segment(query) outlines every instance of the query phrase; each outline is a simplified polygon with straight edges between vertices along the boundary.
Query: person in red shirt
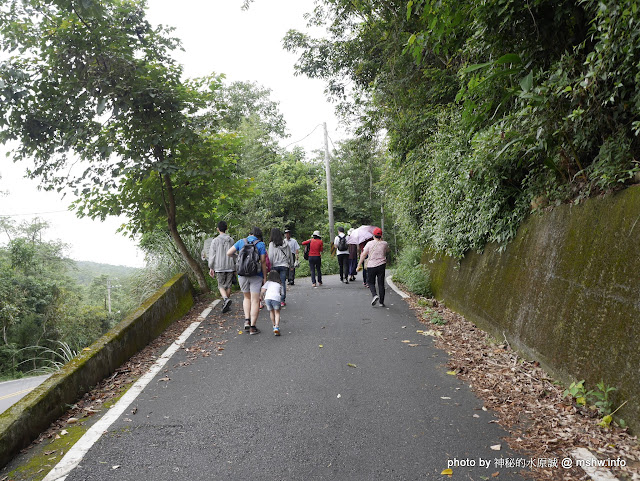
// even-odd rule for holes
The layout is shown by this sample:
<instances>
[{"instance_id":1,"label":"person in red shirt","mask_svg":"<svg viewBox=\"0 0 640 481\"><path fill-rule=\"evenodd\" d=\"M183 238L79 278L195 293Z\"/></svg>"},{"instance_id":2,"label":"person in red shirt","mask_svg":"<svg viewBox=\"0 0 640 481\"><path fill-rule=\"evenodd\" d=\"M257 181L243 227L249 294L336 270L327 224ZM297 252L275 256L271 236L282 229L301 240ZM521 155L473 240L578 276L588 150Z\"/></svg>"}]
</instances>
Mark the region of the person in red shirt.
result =
<instances>
[{"instance_id":1,"label":"person in red shirt","mask_svg":"<svg viewBox=\"0 0 640 481\"><path fill-rule=\"evenodd\" d=\"M315 230L312 235L312 238L302 242L302 245L307 245L308 243L310 247L309 252L309 263L311 275L312 285L314 287L322 286L321 261L321 255L323 248L323 242L320 235L320 231ZM317 271L317 279L318 283L316 285L316 269Z\"/></svg>"}]
</instances>

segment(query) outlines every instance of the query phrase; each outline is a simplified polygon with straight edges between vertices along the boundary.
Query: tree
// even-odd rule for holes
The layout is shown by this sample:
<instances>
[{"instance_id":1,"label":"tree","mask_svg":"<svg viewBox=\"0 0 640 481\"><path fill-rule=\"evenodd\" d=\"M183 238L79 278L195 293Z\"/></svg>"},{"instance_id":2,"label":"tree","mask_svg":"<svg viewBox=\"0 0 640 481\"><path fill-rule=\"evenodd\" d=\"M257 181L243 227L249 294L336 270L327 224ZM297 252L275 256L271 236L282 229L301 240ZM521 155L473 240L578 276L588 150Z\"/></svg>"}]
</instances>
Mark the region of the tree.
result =
<instances>
[{"instance_id":1,"label":"tree","mask_svg":"<svg viewBox=\"0 0 640 481\"><path fill-rule=\"evenodd\" d=\"M389 153L383 185L406 237L459 257L470 249L482 249L488 241L503 244L513 238L520 222L534 209L563 202L579 202L588 196L622 188L637 181L640 170L640 123L637 119L640 107L640 52L634 47L640 38L640 10L637 0L576 0L520 2L481 2L473 0L400 0L387 2L336 0L319 0L309 22L314 26L326 26L326 38L315 38L293 30L284 39L286 49L298 52L297 72L327 81L327 93L339 103L340 111L355 115L358 136L371 137L379 130L387 134Z\"/></svg>"},{"instance_id":2,"label":"tree","mask_svg":"<svg viewBox=\"0 0 640 481\"><path fill-rule=\"evenodd\" d=\"M164 28L153 28L144 17L144 0L127 2L84 0L80 2L69 0L43 2L12 0L0 12L0 47L12 56L0 66L0 88L5 100L0 107L0 141L17 140L21 144L14 153L16 161L28 157L35 159L35 167L28 175L41 178L47 190L71 188L80 199L74 204L79 214L98 218L125 213L131 217L125 231L133 234L146 231L163 219L172 238L203 291L209 290L200 265L190 254L181 237L181 227L198 225L201 219L191 219L191 207L197 196L211 203L205 209L198 207L198 216L214 211L216 204L224 202L227 192L242 188L242 182L229 168L236 154L232 139L214 130L219 126L205 113L219 105L220 78L215 76L188 82L181 81L182 68L174 63L169 54L180 45Z\"/></svg>"}]
</instances>

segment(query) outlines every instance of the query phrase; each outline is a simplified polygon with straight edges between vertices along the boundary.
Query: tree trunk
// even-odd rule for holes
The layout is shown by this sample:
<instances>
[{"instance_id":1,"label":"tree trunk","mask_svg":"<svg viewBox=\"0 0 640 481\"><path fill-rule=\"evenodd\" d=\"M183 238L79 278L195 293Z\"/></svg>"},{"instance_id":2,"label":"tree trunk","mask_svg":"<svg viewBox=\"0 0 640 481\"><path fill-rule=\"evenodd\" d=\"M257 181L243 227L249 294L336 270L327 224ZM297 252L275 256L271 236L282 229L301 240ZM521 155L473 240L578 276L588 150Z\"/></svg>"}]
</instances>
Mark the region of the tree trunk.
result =
<instances>
[{"instance_id":1,"label":"tree trunk","mask_svg":"<svg viewBox=\"0 0 640 481\"><path fill-rule=\"evenodd\" d=\"M171 179L169 174L164 174L163 179L167 192L165 202L165 206L167 214L167 220L170 233L173 240L180 253L195 276L201 291L205 293L210 291L204 274L200 264L192 257L180 236L177 227L175 201Z\"/></svg>"}]
</instances>

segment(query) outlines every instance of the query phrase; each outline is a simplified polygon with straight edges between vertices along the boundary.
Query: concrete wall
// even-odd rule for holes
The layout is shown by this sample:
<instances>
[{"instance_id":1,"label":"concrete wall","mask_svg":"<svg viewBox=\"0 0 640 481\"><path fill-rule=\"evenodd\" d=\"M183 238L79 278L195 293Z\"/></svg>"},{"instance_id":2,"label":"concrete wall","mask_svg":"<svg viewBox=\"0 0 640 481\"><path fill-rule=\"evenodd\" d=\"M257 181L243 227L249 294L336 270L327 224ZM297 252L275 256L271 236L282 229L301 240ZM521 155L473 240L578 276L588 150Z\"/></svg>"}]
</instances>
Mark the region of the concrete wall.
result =
<instances>
[{"instance_id":1,"label":"concrete wall","mask_svg":"<svg viewBox=\"0 0 640 481\"><path fill-rule=\"evenodd\" d=\"M640 186L634 186L614 195L592 199L579 206L561 206L541 215L532 215L520 228L516 239L501 253L496 245L489 245L483 254L471 253L460 262L427 252L422 260L430 267L433 291L438 299L444 299L447 305L501 340L504 333L512 344L531 358L539 360L545 368L564 381L585 379L588 387L593 388L600 380L618 389L615 402L629 401L619 414L637 433L640 428Z\"/></svg>"},{"instance_id":2,"label":"concrete wall","mask_svg":"<svg viewBox=\"0 0 640 481\"><path fill-rule=\"evenodd\" d=\"M176 276L164 285L159 291L144 302L142 306L84 351L76 358L9 409L0 416L0 466L4 466L22 449L27 446L54 421L67 411L68 405L72 404L160 334L174 321L184 316L194 304L193 289L187 276L183 274Z\"/></svg>"}]
</instances>

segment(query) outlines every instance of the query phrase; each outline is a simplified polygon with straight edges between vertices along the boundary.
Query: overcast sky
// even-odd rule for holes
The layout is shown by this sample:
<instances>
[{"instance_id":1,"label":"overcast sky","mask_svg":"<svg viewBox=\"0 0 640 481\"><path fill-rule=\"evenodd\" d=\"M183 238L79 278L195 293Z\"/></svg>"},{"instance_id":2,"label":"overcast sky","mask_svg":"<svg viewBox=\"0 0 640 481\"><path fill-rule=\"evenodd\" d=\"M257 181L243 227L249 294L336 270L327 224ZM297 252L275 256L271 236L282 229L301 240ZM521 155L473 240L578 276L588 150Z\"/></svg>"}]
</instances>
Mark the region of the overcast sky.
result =
<instances>
[{"instance_id":1,"label":"overcast sky","mask_svg":"<svg viewBox=\"0 0 640 481\"><path fill-rule=\"evenodd\" d=\"M184 51L176 54L188 77L204 76L213 72L226 74L228 81L253 81L272 90L272 99L279 103L291 136L281 143L286 146L304 138L299 144L309 152L323 147L322 123L327 121L331 140L335 142L344 137L333 114L333 106L325 101L323 82L294 75L295 55L282 50L282 39L289 29L307 30L304 13L313 11L314 0L256 0L246 12L241 10L242 0L148 0L147 17L151 23L176 27L174 35L182 40ZM123 219L111 218L103 223L86 219L78 219L66 209L72 199L61 200L56 193L37 191L38 181L23 179L24 167L5 157L6 148L0 145L0 191L8 195L0 195L0 215L10 215L16 221L28 220L37 216L49 222L48 240L58 239L70 245L68 254L71 258L118 265L143 266L143 256L132 241L115 232ZM5 243L8 238L2 233L0 243Z\"/></svg>"}]
</instances>

